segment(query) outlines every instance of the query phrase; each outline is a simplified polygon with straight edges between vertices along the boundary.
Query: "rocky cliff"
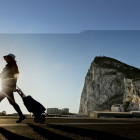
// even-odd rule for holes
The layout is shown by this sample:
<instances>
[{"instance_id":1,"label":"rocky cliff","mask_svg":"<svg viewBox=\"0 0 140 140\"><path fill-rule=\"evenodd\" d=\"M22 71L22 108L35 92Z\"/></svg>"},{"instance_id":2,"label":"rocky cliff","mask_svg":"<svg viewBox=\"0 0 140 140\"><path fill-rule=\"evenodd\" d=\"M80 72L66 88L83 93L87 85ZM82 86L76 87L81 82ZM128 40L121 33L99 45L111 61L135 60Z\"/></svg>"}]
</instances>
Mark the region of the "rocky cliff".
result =
<instances>
[{"instance_id":1,"label":"rocky cliff","mask_svg":"<svg viewBox=\"0 0 140 140\"><path fill-rule=\"evenodd\" d=\"M92 111L101 111L111 109L111 105L118 104L124 104L125 108L125 111L140 110L140 97L139 99L140 93L140 69L133 67L119 61L112 58L106 57L95 57L94 61L92 62L85 79L85 82L81 96L79 112L79 114L87 114Z\"/></svg>"}]
</instances>

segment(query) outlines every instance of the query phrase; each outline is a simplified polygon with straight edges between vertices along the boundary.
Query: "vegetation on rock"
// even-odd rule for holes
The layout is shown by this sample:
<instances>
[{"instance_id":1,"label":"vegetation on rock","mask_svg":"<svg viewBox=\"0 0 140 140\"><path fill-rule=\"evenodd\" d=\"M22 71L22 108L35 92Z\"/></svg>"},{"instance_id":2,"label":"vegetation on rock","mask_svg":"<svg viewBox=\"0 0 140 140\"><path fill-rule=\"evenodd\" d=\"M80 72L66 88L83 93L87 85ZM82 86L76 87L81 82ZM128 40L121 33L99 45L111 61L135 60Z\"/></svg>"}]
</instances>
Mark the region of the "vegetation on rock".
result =
<instances>
[{"instance_id":1,"label":"vegetation on rock","mask_svg":"<svg viewBox=\"0 0 140 140\"><path fill-rule=\"evenodd\" d=\"M120 72L124 73L126 75L126 79L127 78L131 79L140 78L140 69L136 68L132 66L130 66L122 62L112 58L108 57L104 57L106 56L102 57L95 57L94 61L92 61L101 67L111 69L115 69Z\"/></svg>"},{"instance_id":2,"label":"vegetation on rock","mask_svg":"<svg viewBox=\"0 0 140 140\"><path fill-rule=\"evenodd\" d=\"M124 102L123 101L123 106L124 112L127 112L127 109L129 105L132 100L132 98L129 98L129 99Z\"/></svg>"}]
</instances>

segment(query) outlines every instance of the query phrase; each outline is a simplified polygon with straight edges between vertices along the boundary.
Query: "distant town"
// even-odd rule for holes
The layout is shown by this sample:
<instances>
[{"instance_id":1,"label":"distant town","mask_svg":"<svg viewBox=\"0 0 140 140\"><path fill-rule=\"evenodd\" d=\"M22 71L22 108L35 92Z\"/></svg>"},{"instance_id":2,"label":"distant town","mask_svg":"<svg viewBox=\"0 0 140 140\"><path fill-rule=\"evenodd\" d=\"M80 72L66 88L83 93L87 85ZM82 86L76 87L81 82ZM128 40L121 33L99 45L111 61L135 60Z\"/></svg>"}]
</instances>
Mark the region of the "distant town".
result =
<instances>
[{"instance_id":1,"label":"distant town","mask_svg":"<svg viewBox=\"0 0 140 140\"><path fill-rule=\"evenodd\" d=\"M83 115L77 115L79 114L69 112L69 108L61 108L63 109L55 108L47 108L45 113L46 117L80 117ZM0 111L0 116L18 116L18 113L7 114L6 111L2 111L1 113ZM24 115L32 117L33 115L34 117L33 113L28 113L30 114L24 114Z\"/></svg>"}]
</instances>

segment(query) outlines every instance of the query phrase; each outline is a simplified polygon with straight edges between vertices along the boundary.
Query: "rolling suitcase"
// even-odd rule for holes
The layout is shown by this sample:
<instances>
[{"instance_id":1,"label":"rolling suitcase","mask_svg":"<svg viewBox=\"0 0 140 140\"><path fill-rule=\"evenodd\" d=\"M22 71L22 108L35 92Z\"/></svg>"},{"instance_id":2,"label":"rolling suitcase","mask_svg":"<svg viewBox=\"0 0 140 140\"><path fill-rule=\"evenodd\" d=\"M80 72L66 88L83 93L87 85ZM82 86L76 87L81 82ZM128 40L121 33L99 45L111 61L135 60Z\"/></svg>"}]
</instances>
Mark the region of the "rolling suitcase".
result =
<instances>
[{"instance_id":1,"label":"rolling suitcase","mask_svg":"<svg viewBox=\"0 0 140 140\"><path fill-rule=\"evenodd\" d=\"M24 104L28 111L33 113L35 117L34 120L37 124L37 122L44 123L45 121L45 112L46 108L40 103L32 98L30 95L26 96L18 86L17 87L16 91L18 92L22 99L24 103Z\"/></svg>"}]
</instances>

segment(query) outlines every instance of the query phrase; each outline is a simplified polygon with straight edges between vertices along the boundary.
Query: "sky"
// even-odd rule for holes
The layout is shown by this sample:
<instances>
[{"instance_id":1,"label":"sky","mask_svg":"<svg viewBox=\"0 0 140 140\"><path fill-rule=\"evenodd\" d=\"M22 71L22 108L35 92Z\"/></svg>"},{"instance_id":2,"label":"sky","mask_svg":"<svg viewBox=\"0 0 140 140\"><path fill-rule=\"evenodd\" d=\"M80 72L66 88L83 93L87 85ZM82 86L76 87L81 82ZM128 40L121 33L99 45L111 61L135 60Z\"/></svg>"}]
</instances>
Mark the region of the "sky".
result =
<instances>
[{"instance_id":1,"label":"sky","mask_svg":"<svg viewBox=\"0 0 140 140\"><path fill-rule=\"evenodd\" d=\"M140 68L140 62L139 64L140 56L139 54L140 50L140 10L139 6L140 2L139 0L134 1L130 0L74 0L69 1L63 0L19 0L0 0L0 70L2 70L6 64L2 56L12 53L15 54L20 73L17 84L24 92L26 95L30 95L35 99L41 103L47 108L51 108L55 107L60 109L65 108L69 108L70 112L74 113L78 113L79 109L80 99L86 74L92 62L96 56L106 56L111 57L138 68ZM0 111L4 110L8 113L15 113L15 111L5 98L0 104ZM27 114L28 112L24 105L22 100L18 94L14 93L16 102L18 103L22 111Z\"/></svg>"}]
</instances>

